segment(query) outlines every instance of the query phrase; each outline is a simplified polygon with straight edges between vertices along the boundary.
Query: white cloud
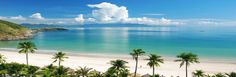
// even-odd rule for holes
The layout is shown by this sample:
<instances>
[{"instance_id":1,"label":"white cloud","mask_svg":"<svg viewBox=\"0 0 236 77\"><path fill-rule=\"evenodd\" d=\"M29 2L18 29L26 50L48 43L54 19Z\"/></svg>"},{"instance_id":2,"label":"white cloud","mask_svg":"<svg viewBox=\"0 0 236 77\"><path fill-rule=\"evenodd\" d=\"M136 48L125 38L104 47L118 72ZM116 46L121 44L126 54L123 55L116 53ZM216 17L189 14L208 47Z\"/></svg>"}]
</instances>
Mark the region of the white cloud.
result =
<instances>
[{"instance_id":1,"label":"white cloud","mask_svg":"<svg viewBox=\"0 0 236 77\"><path fill-rule=\"evenodd\" d=\"M35 13L28 17L26 17L26 18L20 15L16 16L0 16L0 19L12 21L18 23L25 23L44 24L58 24L75 25L81 23L86 24L95 23L93 24L106 23L115 23L134 24L154 25L183 25L187 26L192 25L222 25L227 26L225 25L231 26L235 26L236 24L236 20L215 19L208 18L194 19L174 19L160 18L140 17L129 17L129 15L127 7L123 6L119 6L111 3L105 2L101 2L103 3L95 4L91 4L87 5L88 7L93 8L92 12L88 14L81 14L73 18L49 18L45 19L40 13ZM142 14L145 15L164 15L166 14L150 13L148 14ZM86 15L86 17L83 16ZM39 21L42 20L44 21Z\"/></svg>"},{"instance_id":2,"label":"white cloud","mask_svg":"<svg viewBox=\"0 0 236 77\"><path fill-rule=\"evenodd\" d=\"M122 20L126 20L128 17L128 11L126 7L122 6L120 6L120 7L114 4L109 3L105 2L103 2L99 4L90 4L87 6L93 8L97 8L96 10L92 10L92 16L98 21L106 23L111 22L117 22Z\"/></svg>"},{"instance_id":3,"label":"white cloud","mask_svg":"<svg viewBox=\"0 0 236 77\"><path fill-rule=\"evenodd\" d=\"M9 17L10 19L17 20L25 20L27 19L20 15L17 16Z\"/></svg>"},{"instance_id":4,"label":"white cloud","mask_svg":"<svg viewBox=\"0 0 236 77\"><path fill-rule=\"evenodd\" d=\"M75 21L80 22L78 23L83 23L84 21L83 14L78 15L75 19Z\"/></svg>"},{"instance_id":5,"label":"white cloud","mask_svg":"<svg viewBox=\"0 0 236 77\"><path fill-rule=\"evenodd\" d=\"M42 17L43 16L39 13L35 13L30 16L30 17L34 19L40 20L44 20L46 18Z\"/></svg>"},{"instance_id":6,"label":"white cloud","mask_svg":"<svg viewBox=\"0 0 236 77\"><path fill-rule=\"evenodd\" d=\"M219 22L209 21L199 21L198 24L201 25L219 25L220 23Z\"/></svg>"},{"instance_id":7,"label":"white cloud","mask_svg":"<svg viewBox=\"0 0 236 77\"><path fill-rule=\"evenodd\" d=\"M7 19L7 17L1 16L0 15L0 19Z\"/></svg>"},{"instance_id":8,"label":"white cloud","mask_svg":"<svg viewBox=\"0 0 236 77\"><path fill-rule=\"evenodd\" d=\"M150 18L144 17L142 18L129 18L128 20L124 21L123 22L123 23L138 24L155 25L181 25L182 23L176 21L168 20L170 19L160 18L162 19Z\"/></svg>"},{"instance_id":9,"label":"white cloud","mask_svg":"<svg viewBox=\"0 0 236 77\"><path fill-rule=\"evenodd\" d=\"M147 13L149 14L144 14L142 15L154 16L162 16L166 14L158 13Z\"/></svg>"},{"instance_id":10,"label":"white cloud","mask_svg":"<svg viewBox=\"0 0 236 77\"><path fill-rule=\"evenodd\" d=\"M95 10L92 10L92 18L88 19L91 23L91 20L93 20L93 22L98 23L120 23L137 24L154 25L177 25L181 24L178 22L174 22L171 20L163 18L159 19L155 18L149 18L145 17L135 18L130 18L128 14L128 9L124 6L117 6L117 5L105 2L103 2L99 4L89 4L88 7L93 8L95 8Z\"/></svg>"}]
</instances>

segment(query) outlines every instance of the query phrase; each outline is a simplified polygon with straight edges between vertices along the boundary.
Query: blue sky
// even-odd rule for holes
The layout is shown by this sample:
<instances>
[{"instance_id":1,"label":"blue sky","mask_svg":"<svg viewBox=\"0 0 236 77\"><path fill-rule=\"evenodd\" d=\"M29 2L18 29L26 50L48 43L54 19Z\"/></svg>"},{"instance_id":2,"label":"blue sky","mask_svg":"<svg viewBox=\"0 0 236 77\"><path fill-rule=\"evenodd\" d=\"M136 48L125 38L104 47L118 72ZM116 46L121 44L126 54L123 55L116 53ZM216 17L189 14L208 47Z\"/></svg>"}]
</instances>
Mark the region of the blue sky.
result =
<instances>
[{"instance_id":1,"label":"blue sky","mask_svg":"<svg viewBox=\"0 0 236 77\"><path fill-rule=\"evenodd\" d=\"M0 3L0 16L3 17L19 16L20 15L26 19L33 14L38 13L45 18L52 19L56 19L58 18L63 19L70 18L74 18L81 14L83 14L82 18L89 18L93 16L92 11L97 8L96 7L94 8L88 7L88 4L99 4L103 2L106 2L115 5L119 7L124 6L128 11L129 18L143 18L141 17L154 18L161 19L161 18L177 20L178 19L184 20L189 19L210 19L225 20L229 20L231 21L236 20L236 0L1 0Z\"/></svg>"}]
</instances>

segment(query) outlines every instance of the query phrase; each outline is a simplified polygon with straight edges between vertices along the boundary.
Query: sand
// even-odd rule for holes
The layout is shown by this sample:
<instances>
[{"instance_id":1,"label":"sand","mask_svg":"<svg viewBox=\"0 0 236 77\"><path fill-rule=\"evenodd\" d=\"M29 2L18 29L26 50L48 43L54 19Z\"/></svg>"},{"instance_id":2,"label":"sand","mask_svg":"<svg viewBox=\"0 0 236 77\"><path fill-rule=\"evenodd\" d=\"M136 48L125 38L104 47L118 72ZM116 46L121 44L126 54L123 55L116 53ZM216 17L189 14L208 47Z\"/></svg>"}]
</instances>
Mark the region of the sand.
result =
<instances>
[{"instance_id":1,"label":"sand","mask_svg":"<svg viewBox=\"0 0 236 77\"><path fill-rule=\"evenodd\" d=\"M65 60L61 65L66 66L75 69L79 67L80 66L85 66L96 69L96 70L104 72L111 66L109 63L112 60L121 59L126 61L130 63L127 64L128 68L129 66L130 72L134 72L134 68L135 62L130 55L117 55L99 54L73 53L68 53L69 58ZM236 65L233 61L219 61L216 59L200 59L201 63L196 64L192 64L189 68L189 75L192 75L192 72L199 69L204 70L206 73L211 74L222 72L228 73L229 72L236 71ZM160 65L162 66L156 68L156 73L166 76L166 77L175 76L185 77L185 69L184 67L180 68L179 66L179 62L174 62L175 57L163 57L165 61L165 63ZM29 54L29 64L42 67L51 64L53 61L52 57L53 57L54 52L46 52L42 50L37 50L37 53ZM25 54L19 54L16 49L6 49L0 48L0 54L4 55L7 59L7 62L11 62L26 63L25 56ZM147 58L144 56L145 57L141 57L139 62L138 73L143 75L147 73L152 74L152 69L148 66L147 65L147 61L143 59ZM57 65L57 62L53 64Z\"/></svg>"}]
</instances>

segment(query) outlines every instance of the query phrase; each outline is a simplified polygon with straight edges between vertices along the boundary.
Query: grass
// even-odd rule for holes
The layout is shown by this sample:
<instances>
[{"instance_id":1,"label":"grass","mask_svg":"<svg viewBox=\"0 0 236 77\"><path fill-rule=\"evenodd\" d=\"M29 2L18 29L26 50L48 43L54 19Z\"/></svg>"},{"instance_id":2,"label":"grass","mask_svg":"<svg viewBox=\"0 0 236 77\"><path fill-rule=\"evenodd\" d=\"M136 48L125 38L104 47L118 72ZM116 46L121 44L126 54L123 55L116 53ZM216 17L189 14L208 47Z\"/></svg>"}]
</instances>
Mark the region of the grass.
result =
<instances>
[{"instance_id":1,"label":"grass","mask_svg":"<svg viewBox=\"0 0 236 77\"><path fill-rule=\"evenodd\" d=\"M30 29L26 29L28 28L22 26L15 23L10 22L2 20L0 20L0 39L13 38L17 37L21 37L22 35L26 34L26 32Z\"/></svg>"}]
</instances>

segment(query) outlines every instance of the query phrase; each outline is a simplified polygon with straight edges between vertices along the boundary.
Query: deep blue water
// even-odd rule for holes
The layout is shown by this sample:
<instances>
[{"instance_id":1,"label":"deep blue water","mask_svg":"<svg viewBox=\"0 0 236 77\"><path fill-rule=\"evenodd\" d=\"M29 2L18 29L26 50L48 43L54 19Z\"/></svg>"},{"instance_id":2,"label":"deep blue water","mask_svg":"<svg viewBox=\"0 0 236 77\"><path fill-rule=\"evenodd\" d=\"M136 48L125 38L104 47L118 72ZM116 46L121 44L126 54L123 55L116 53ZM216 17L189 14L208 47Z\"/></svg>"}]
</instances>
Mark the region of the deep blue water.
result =
<instances>
[{"instance_id":1,"label":"deep blue water","mask_svg":"<svg viewBox=\"0 0 236 77\"><path fill-rule=\"evenodd\" d=\"M198 54L199 56L213 58L217 57L218 58L232 58L236 59L236 27L232 26L156 26L134 25L127 25L122 24L118 25L95 25L73 26L30 26L31 28L50 27L61 27L69 29L68 31L55 31L41 32L36 35L32 40L36 44L39 49L54 50L61 50L67 52L93 53L124 54L128 54L135 48L140 48L144 49L147 53L156 53L164 55L174 56L182 52L192 52ZM19 41L4 41L0 43L0 48L15 48Z\"/></svg>"}]
</instances>

